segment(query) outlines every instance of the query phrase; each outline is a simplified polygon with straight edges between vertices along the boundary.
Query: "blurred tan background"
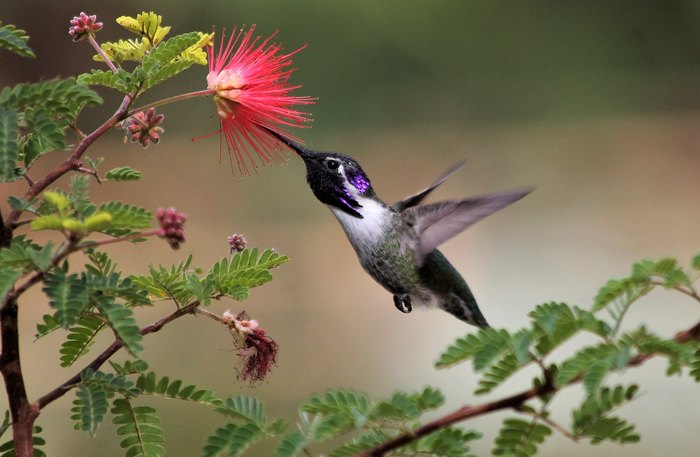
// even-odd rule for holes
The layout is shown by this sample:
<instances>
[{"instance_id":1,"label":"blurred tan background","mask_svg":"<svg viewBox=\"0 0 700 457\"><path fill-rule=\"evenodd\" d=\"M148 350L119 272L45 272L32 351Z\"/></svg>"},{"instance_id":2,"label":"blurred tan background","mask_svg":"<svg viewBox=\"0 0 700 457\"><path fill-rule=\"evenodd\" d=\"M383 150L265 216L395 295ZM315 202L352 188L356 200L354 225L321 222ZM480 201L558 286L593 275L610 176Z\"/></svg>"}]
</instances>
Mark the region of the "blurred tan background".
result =
<instances>
[{"instance_id":1,"label":"blurred tan background","mask_svg":"<svg viewBox=\"0 0 700 457\"><path fill-rule=\"evenodd\" d=\"M317 96L312 129L300 133L310 148L347 152L359 160L380 196L392 202L426 185L453 162L466 158L467 166L438 190L432 199L453 198L532 185L538 189L530 196L445 244L443 250L469 282L491 324L515 330L527 322L526 313L539 303L555 300L586 307L606 279L627 274L631 263L643 257L676 256L685 262L700 249L700 130L700 1L437 1L212 1L207 3L181 0L165 2L4 1L0 9L0 20L28 30L37 61L0 54L1 85L76 74L91 68L91 48L70 42L67 21L83 9L106 23L100 41L126 37L113 19L151 9L161 14L174 33L256 23L262 35L277 30L287 49L309 45L294 61L299 69L291 81L305 85L298 94ZM308 191L302 162L292 156L287 166L264 169L258 178L232 178L228 164L218 165L218 139L189 140L217 129L211 100L200 99L164 108L166 134L158 146L123 145L117 131L101 139L88 153L108 159L103 169L127 164L145 172L140 183L93 185L95 200L119 199L149 208L172 205L188 214L187 243L173 253L162 241L108 248L125 272L144 273L149 263L171 264L192 253L195 264L206 267L227 253L226 235L244 232L251 246L275 247L293 261L274 271L275 281L252 292L248 301L213 303L212 312L246 309L280 344L279 363L266 382L252 388L236 381L229 335L206 318L184 318L146 339L146 358L155 371L215 389L221 396L250 393L266 400L269 415L294 417L296 405L328 387L351 387L381 398L395 389L416 390L428 384L441 388L449 400L441 412L488 399L472 396L476 381L468 365L445 371L431 368L441 349L471 329L443 312L418 310L406 316L395 310L390 295L363 273L336 220ZM542 448L542 456L694 456L700 416L697 385L686 378L664 378L665 363L655 360L627 375L612 377L610 383L641 381L643 397L619 412L637 423L643 442L635 446L575 444L560 436L551 437ZM32 345L35 322L48 308L43 294L35 288L22 307L24 369L33 399L74 373L57 365L59 334ZM68 395L46 409L40 418L49 455L122 455L108 419L94 439L73 430L69 417L72 395ZM194 405L152 400L163 416L169 456L198 456L206 435L223 422L218 416ZM680 296L656 292L632 310L628 326L644 322L667 336L694 323L700 315L698 304ZM206 71L202 66L172 80L142 101L204 88ZM474 446L476 455L487 455L504 414L494 414L465 424L485 434ZM581 399L580 387L564 392L552 408L555 418L568 424L570 407ZM82 116L83 129L88 131L116 107L117 95L104 91L105 106ZM503 386L490 399L522 389L530 379L526 375ZM164 302L139 316L145 324L173 308ZM62 156L58 153L40 160L31 175L50 169ZM4 187L0 206L6 211L6 194L24 192L23 182ZM250 455L267 455L266 446L259 446Z\"/></svg>"}]
</instances>

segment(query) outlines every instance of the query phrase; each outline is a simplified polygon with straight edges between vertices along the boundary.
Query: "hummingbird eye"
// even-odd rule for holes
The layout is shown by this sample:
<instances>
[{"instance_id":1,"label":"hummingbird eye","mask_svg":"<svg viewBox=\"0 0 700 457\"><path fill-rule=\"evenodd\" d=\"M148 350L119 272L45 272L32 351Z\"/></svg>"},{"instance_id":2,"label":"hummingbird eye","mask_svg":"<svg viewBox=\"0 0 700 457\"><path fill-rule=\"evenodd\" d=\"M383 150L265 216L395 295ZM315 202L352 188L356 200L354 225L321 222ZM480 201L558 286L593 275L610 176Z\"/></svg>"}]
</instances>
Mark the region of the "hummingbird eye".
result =
<instances>
[{"instance_id":1,"label":"hummingbird eye","mask_svg":"<svg viewBox=\"0 0 700 457\"><path fill-rule=\"evenodd\" d=\"M326 163L327 168L331 169L332 170L338 169L340 164L337 160L331 159L329 160L327 160Z\"/></svg>"}]
</instances>

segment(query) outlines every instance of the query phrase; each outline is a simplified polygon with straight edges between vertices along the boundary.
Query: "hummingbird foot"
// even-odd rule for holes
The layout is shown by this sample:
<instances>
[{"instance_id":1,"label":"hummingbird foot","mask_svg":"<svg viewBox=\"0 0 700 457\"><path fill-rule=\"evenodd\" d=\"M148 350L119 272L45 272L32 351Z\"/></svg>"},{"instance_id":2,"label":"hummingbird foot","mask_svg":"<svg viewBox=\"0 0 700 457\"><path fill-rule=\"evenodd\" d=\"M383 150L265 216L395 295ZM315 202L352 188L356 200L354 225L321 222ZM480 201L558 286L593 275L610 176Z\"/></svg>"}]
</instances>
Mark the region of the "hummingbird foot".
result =
<instances>
[{"instance_id":1,"label":"hummingbird foot","mask_svg":"<svg viewBox=\"0 0 700 457\"><path fill-rule=\"evenodd\" d=\"M403 294L401 295L394 295L393 297L394 303L396 308L403 313L412 313L412 305L410 296L407 294Z\"/></svg>"}]
</instances>

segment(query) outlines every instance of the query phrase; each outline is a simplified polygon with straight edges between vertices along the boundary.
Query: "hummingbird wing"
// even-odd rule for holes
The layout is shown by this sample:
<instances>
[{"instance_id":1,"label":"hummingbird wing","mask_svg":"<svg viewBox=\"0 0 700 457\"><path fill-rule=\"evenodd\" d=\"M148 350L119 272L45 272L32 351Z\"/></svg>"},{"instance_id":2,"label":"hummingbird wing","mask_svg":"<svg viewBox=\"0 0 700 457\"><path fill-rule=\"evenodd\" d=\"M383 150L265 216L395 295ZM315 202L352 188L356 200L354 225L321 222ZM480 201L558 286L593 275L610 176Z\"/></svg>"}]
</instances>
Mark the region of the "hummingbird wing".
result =
<instances>
[{"instance_id":1,"label":"hummingbird wing","mask_svg":"<svg viewBox=\"0 0 700 457\"><path fill-rule=\"evenodd\" d=\"M406 209L402 214L403 219L408 225L413 227L418 241L415 250L416 262L421 266L427 254L435 249L441 244L464 230L471 225L497 211L521 199L530 193L532 189L527 190L498 193L461 200L445 201Z\"/></svg>"},{"instance_id":2,"label":"hummingbird wing","mask_svg":"<svg viewBox=\"0 0 700 457\"><path fill-rule=\"evenodd\" d=\"M464 160L450 166L444 173L429 186L419 192L391 205L397 212L401 212L408 208L416 206L429 194L436 188L444 182L464 165L465 161Z\"/></svg>"}]
</instances>

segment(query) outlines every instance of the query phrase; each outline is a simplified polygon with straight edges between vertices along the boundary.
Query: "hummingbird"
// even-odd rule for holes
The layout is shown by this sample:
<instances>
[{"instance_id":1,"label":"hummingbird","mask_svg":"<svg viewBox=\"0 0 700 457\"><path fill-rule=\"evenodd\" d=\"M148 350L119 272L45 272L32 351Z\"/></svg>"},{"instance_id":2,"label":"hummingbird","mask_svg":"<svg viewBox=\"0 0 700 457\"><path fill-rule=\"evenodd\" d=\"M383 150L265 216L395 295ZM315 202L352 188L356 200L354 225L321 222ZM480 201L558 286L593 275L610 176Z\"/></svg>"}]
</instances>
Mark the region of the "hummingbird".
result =
<instances>
[{"instance_id":1,"label":"hummingbird","mask_svg":"<svg viewBox=\"0 0 700 457\"><path fill-rule=\"evenodd\" d=\"M361 266L371 277L393 295L394 306L403 313L410 313L415 305L425 305L442 309L468 324L484 328L489 326L464 278L436 247L461 232L474 223L528 195L532 189L490 194L461 200L449 200L423 205L419 203L460 168L464 162L455 164L428 187L392 205L388 205L377 196L368 177L356 160L342 153L313 151L275 131L265 129L299 155L306 165L308 183L315 197L329 208L340 224L356 253Z\"/></svg>"}]
</instances>

